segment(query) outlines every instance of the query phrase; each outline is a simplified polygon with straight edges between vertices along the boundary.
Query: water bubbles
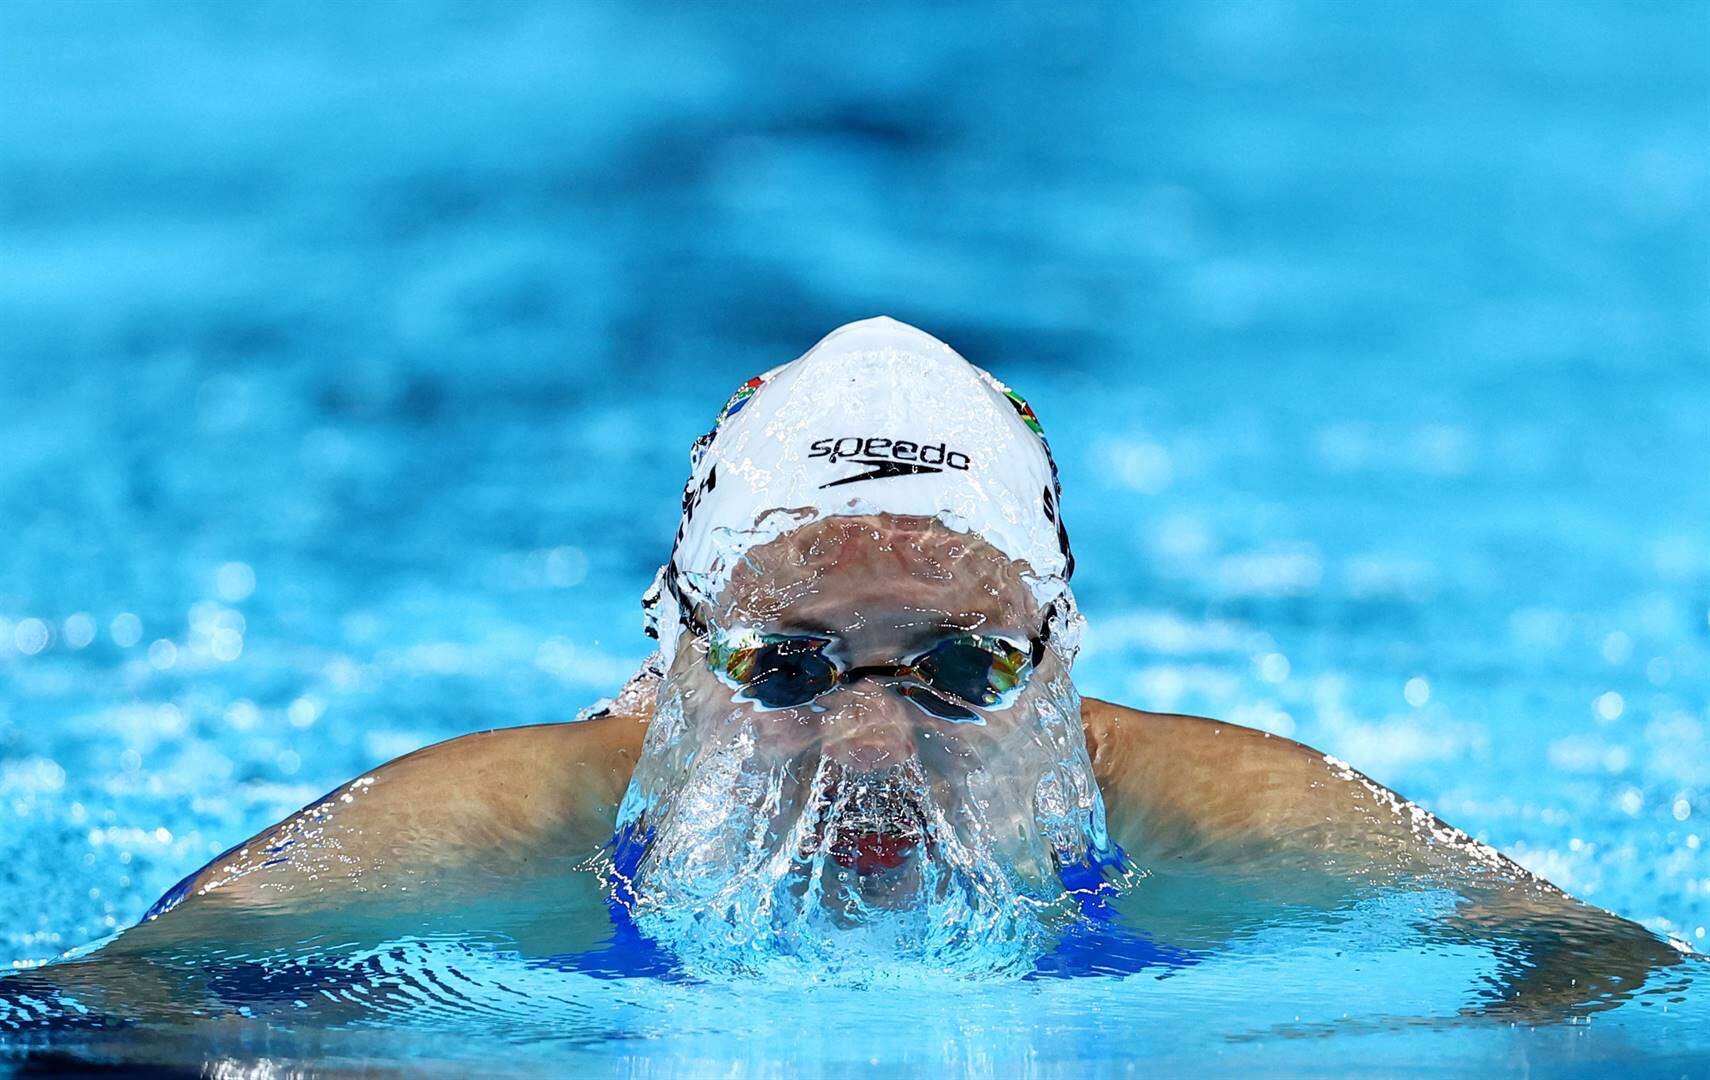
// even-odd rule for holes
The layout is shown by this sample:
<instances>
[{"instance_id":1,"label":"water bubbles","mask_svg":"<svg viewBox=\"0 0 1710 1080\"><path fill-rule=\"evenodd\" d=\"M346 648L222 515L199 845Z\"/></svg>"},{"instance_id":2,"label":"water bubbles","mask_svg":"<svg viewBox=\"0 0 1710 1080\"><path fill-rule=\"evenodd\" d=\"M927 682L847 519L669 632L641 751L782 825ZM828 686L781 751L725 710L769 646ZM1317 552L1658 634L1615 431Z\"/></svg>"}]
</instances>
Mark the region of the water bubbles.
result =
<instances>
[{"instance_id":1,"label":"water bubbles","mask_svg":"<svg viewBox=\"0 0 1710 1080\"><path fill-rule=\"evenodd\" d=\"M243 651L243 635L246 629L246 621L241 612L210 601L201 601L191 606L189 614L190 632L189 648L195 657L209 657L219 662L229 662L237 659Z\"/></svg>"},{"instance_id":2,"label":"water bubbles","mask_svg":"<svg viewBox=\"0 0 1710 1080\"><path fill-rule=\"evenodd\" d=\"M13 641L18 651L27 656L37 655L48 646L51 635L47 624L39 618L30 617L19 621L13 631Z\"/></svg>"},{"instance_id":3,"label":"water bubbles","mask_svg":"<svg viewBox=\"0 0 1710 1080\"><path fill-rule=\"evenodd\" d=\"M1403 690L1403 697L1409 705L1415 708L1422 708L1431 698L1431 689L1428 680L1421 676L1414 676L1405 683Z\"/></svg>"},{"instance_id":4,"label":"water bubbles","mask_svg":"<svg viewBox=\"0 0 1710 1080\"><path fill-rule=\"evenodd\" d=\"M345 656L336 656L327 662L322 671L323 677L337 689L344 691L355 689L363 679L363 668L353 660Z\"/></svg>"},{"instance_id":5,"label":"water bubbles","mask_svg":"<svg viewBox=\"0 0 1710 1080\"><path fill-rule=\"evenodd\" d=\"M1228 596L1290 596L1309 595L1317 590L1323 578L1323 560L1313 548L1298 546L1257 551L1227 556L1218 563L1216 570L1218 584Z\"/></svg>"},{"instance_id":6,"label":"water bubbles","mask_svg":"<svg viewBox=\"0 0 1710 1080\"><path fill-rule=\"evenodd\" d=\"M306 696L295 699L287 708L287 718L292 727L299 729L306 729L314 725L324 711L324 704L318 699Z\"/></svg>"},{"instance_id":7,"label":"water bubbles","mask_svg":"<svg viewBox=\"0 0 1710 1080\"><path fill-rule=\"evenodd\" d=\"M4 783L9 790L33 793L49 794L61 791L65 785L67 775L65 769L56 761L46 758L33 758L8 766L4 776ZM24 802L23 807L27 810L29 804Z\"/></svg>"},{"instance_id":8,"label":"water bubbles","mask_svg":"<svg viewBox=\"0 0 1710 1080\"><path fill-rule=\"evenodd\" d=\"M182 709L174 703L166 702L161 704L153 710L153 730L158 736L169 739L182 735L187 728L187 719Z\"/></svg>"},{"instance_id":9,"label":"water bubbles","mask_svg":"<svg viewBox=\"0 0 1710 1080\"><path fill-rule=\"evenodd\" d=\"M217 570L215 583L217 596L228 603L236 603L248 598L255 588L256 578L253 569L246 563L238 561L223 563Z\"/></svg>"},{"instance_id":10,"label":"water bubbles","mask_svg":"<svg viewBox=\"0 0 1710 1080\"><path fill-rule=\"evenodd\" d=\"M589 566L587 556L578 548L571 546L558 546L545 554L543 570L546 583L553 588L569 588L580 584L586 578Z\"/></svg>"},{"instance_id":11,"label":"water bubbles","mask_svg":"<svg viewBox=\"0 0 1710 1080\"><path fill-rule=\"evenodd\" d=\"M1162 519L1151 533L1152 547L1161 555L1175 559L1188 560L1200 558L1210 553L1215 545L1216 539L1208 523L1197 515L1182 513L1172 513Z\"/></svg>"},{"instance_id":12,"label":"water bubbles","mask_svg":"<svg viewBox=\"0 0 1710 1080\"><path fill-rule=\"evenodd\" d=\"M168 639L158 639L149 646L147 653L148 662L155 669L161 671L170 670L178 661L178 649L175 643Z\"/></svg>"},{"instance_id":13,"label":"water bubbles","mask_svg":"<svg viewBox=\"0 0 1710 1080\"><path fill-rule=\"evenodd\" d=\"M1692 809L1690 801L1686 797L1682 796L1676 798L1671 807L1671 812L1675 820L1685 822L1691 815Z\"/></svg>"},{"instance_id":14,"label":"water bubbles","mask_svg":"<svg viewBox=\"0 0 1710 1080\"><path fill-rule=\"evenodd\" d=\"M1287 657L1280 653L1272 652L1259 657L1256 665L1261 678L1268 682L1279 684L1287 680L1291 671L1291 666Z\"/></svg>"},{"instance_id":15,"label":"water bubbles","mask_svg":"<svg viewBox=\"0 0 1710 1080\"><path fill-rule=\"evenodd\" d=\"M1644 802L1643 793L1637 788L1630 785L1621 790L1616 799L1616 806L1623 813L1629 816L1637 816L1643 808Z\"/></svg>"},{"instance_id":16,"label":"water bubbles","mask_svg":"<svg viewBox=\"0 0 1710 1080\"><path fill-rule=\"evenodd\" d=\"M94 620L88 613L78 612L66 618L62 625L62 635L68 647L74 650L81 650L92 643L96 634L96 625Z\"/></svg>"},{"instance_id":17,"label":"water bubbles","mask_svg":"<svg viewBox=\"0 0 1710 1080\"><path fill-rule=\"evenodd\" d=\"M1600 695L1596 700L1594 706L1597 717L1603 722L1612 722L1620 718L1625 708L1624 698L1619 692L1609 691Z\"/></svg>"},{"instance_id":18,"label":"water bubbles","mask_svg":"<svg viewBox=\"0 0 1710 1080\"><path fill-rule=\"evenodd\" d=\"M1602 654L1606 661L1614 665L1624 664L1631 656L1633 651L1633 642L1628 635L1620 631L1615 631L1605 636L1601 648Z\"/></svg>"},{"instance_id":19,"label":"water bubbles","mask_svg":"<svg viewBox=\"0 0 1710 1080\"><path fill-rule=\"evenodd\" d=\"M223 715L227 723L236 730L247 731L254 728L261 721L261 712L254 702L246 699L239 699L229 704Z\"/></svg>"},{"instance_id":20,"label":"water bubbles","mask_svg":"<svg viewBox=\"0 0 1710 1080\"><path fill-rule=\"evenodd\" d=\"M492 582L496 587L509 590L562 589L577 587L586 580L590 567L588 556L581 548L569 544L550 548L535 549L526 553L512 553L499 558L494 564Z\"/></svg>"},{"instance_id":21,"label":"water bubbles","mask_svg":"<svg viewBox=\"0 0 1710 1080\"><path fill-rule=\"evenodd\" d=\"M143 628L139 616L129 612L122 612L113 618L109 626L109 632L114 644L123 649L128 649L138 644L142 638Z\"/></svg>"},{"instance_id":22,"label":"water bubbles","mask_svg":"<svg viewBox=\"0 0 1710 1080\"><path fill-rule=\"evenodd\" d=\"M221 627L209 636L209 648L212 655L216 660L223 662L235 661L241 655L243 648L243 636L235 630Z\"/></svg>"},{"instance_id":23,"label":"water bubbles","mask_svg":"<svg viewBox=\"0 0 1710 1080\"><path fill-rule=\"evenodd\" d=\"M1171 456L1165 448L1155 443L1138 441L1115 441L1105 447L1103 456L1109 473L1119 485L1147 495L1159 494L1169 486L1175 475Z\"/></svg>"}]
</instances>

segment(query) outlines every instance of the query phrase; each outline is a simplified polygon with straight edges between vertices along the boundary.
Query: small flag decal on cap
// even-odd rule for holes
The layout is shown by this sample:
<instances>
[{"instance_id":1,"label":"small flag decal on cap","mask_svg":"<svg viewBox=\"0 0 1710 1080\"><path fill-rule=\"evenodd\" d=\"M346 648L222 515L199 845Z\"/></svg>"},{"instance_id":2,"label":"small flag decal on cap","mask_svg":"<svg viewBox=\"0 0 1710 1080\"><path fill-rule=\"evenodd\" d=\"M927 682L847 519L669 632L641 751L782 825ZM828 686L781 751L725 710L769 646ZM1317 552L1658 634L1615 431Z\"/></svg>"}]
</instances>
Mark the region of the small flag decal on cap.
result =
<instances>
[{"instance_id":1,"label":"small flag decal on cap","mask_svg":"<svg viewBox=\"0 0 1710 1080\"><path fill-rule=\"evenodd\" d=\"M1006 387L1004 392L1026 425L1036 434L1043 435L1042 427L1036 415L1030 405L1016 392Z\"/></svg>"},{"instance_id":2,"label":"small flag decal on cap","mask_svg":"<svg viewBox=\"0 0 1710 1080\"><path fill-rule=\"evenodd\" d=\"M763 385L765 380L762 376L755 376L742 385L735 393L721 412L715 425L720 424L740 411L757 390Z\"/></svg>"}]
</instances>

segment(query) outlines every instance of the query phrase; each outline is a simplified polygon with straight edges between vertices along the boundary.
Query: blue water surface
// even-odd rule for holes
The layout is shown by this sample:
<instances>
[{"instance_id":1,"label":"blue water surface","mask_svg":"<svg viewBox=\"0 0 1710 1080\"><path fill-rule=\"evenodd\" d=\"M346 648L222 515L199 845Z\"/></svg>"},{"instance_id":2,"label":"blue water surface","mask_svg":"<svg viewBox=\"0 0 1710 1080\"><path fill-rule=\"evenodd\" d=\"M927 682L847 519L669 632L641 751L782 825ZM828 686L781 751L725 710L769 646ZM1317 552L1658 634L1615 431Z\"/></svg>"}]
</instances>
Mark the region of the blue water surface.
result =
<instances>
[{"instance_id":1,"label":"blue water surface","mask_svg":"<svg viewBox=\"0 0 1710 1080\"><path fill-rule=\"evenodd\" d=\"M1139 706L1212 715L1300 739L1362 769L1578 895L1698 949L1710 947L1710 10L1705 5L1221 3L972 7L593 4L252 5L7 3L0 13L0 964L30 966L131 924L177 879L245 836L390 756L475 729L563 720L620 685L647 653L637 601L673 535L688 446L735 386L848 320L886 312L936 333L1027 395L1053 438L1089 632L1076 675L1085 692ZM1148 1072L1705 1072L1710 1008L1704 983L1568 1025L1516 1026L1456 1019L1453 960L1389 953L1380 934L1355 970L1318 943L1258 938L1234 961L1010 985L811 995L529 968L532 1011L424 1002L409 1029L279 1036L247 1054L466 1072L459 1053L527 1069L775 1075L889 1069L1066 1075L1087 1067ZM505 959L465 945L469 973Z\"/></svg>"}]
</instances>

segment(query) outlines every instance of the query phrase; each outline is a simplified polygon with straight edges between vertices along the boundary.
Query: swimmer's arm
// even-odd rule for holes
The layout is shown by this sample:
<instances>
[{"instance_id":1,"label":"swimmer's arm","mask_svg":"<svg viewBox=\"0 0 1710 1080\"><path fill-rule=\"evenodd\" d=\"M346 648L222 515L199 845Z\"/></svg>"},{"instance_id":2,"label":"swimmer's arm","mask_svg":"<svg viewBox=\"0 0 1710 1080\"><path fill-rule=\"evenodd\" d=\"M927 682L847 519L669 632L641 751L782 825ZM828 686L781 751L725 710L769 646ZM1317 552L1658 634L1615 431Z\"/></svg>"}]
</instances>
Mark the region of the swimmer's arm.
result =
<instances>
[{"instance_id":1,"label":"swimmer's arm","mask_svg":"<svg viewBox=\"0 0 1710 1080\"><path fill-rule=\"evenodd\" d=\"M1504 946L1511 967L1500 986L1504 1010L1544 1016L1613 1004L1639 987L1653 970L1680 961L1679 952L1639 925L1577 900L1490 848L1346 765L1297 742L1240 726L1196 717L1147 713L1086 698L1082 715L1113 838L1156 875L1158 899L1187 892L1258 899L1260 909L1334 903L1338 880L1344 884L1430 882L1456 891L1462 902L1444 926L1449 933Z\"/></svg>"},{"instance_id":2,"label":"swimmer's arm","mask_svg":"<svg viewBox=\"0 0 1710 1080\"><path fill-rule=\"evenodd\" d=\"M1168 861L1203 862L1224 866L1251 858L1268 862L1282 854L1308 852L1322 857L1326 865L1356 873L1373 866L1418 868L1435 825L1446 839L1459 833L1342 763L1293 740L1238 725L1197 717L1144 712L1089 698L1083 700L1083 720L1095 772L1118 841Z\"/></svg>"},{"instance_id":3,"label":"swimmer's arm","mask_svg":"<svg viewBox=\"0 0 1710 1080\"><path fill-rule=\"evenodd\" d=\"M370 946L403 934L502 930L513 946L542 956L594 947L606 930L602 883L586 870L592 854L611 837L617 809L638 753L653 701L637 701L634 682L609 713L588 721L488 731L450 740L388 762L251 838L198 872L168 895L174 902L90 954L36 970L7 985L70 994L88 1007L136 1017L206 997L198 957L302 948L314 940Z\"/></svg>"},{"instance_id":4,"label":"swimmer's arm","mask_svg":"<svg viewBox=\"0 0 1710 1080\"><path fill-rule=\"evenodd\" d=\"M474 733L433 745L383 764L255 836L200 871L186 883L180 908L216 896L223 906L250 904L266 907L429 888L445 874L507 878L550 872L555 862L580 859L611 837L617 809L640 747L644 720L635 714L613 713L579 723L549 724Z\"/></svg>"},{"instance_id":5,"label":"swimmer's arm","mask_svg":"<svg viewBox=\"0 0 1710 1080\"><path fill-rule=\"evenodd\" d=\"M109 965L123 955L156 954L179 943L227 940L259 945L307 932L383 937L406 920L419 931L454 930L473 919L561 938L566 920L603 921L598 881L586 871L596 850L612 837L616 814L652 713L657 678L645 668L604 713L585 721L479 732L431 746L385 763L233 848L171 890L147 917L96 954ZM540 888L549 890L553 903L539 903Z\"/></svg>"}]
</instances>

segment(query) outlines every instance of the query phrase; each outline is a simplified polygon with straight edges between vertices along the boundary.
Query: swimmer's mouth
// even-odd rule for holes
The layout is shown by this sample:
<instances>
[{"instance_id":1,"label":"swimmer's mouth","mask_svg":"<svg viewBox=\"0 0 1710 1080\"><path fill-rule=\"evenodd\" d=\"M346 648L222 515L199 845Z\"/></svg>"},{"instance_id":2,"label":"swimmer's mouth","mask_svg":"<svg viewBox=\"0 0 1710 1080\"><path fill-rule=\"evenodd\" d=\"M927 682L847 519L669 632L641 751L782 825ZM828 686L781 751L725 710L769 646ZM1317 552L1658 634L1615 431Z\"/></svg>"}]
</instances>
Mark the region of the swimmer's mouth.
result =
<instances>
[{"instance_id":1,"label":"swimmer's mouth","mask_svg":"<svg viewBox=\"0 0 1710 1080\"><path fill-rule=\"evenodd\" d=\"M818 842L837 864L863 877L880 874L903 867L915 853L931 843L923 826L923 815L910 799L886 799L878 805L849 809L833 817L829 803L816 829Z\"/></svg>"},{"instance_id":2,"label":"swimmer's mouth","mask_svg":"<svg viewBox=\"0 0 1710 1080\"><path fill-rule=\"evenodd\" d=\"M838 864L864 877L896 869L906 864L910 857L921 844L920 835L894 831L861 830L855 831L841 828L836 831L828 852Z\"/></svg>"}]
</instances>

